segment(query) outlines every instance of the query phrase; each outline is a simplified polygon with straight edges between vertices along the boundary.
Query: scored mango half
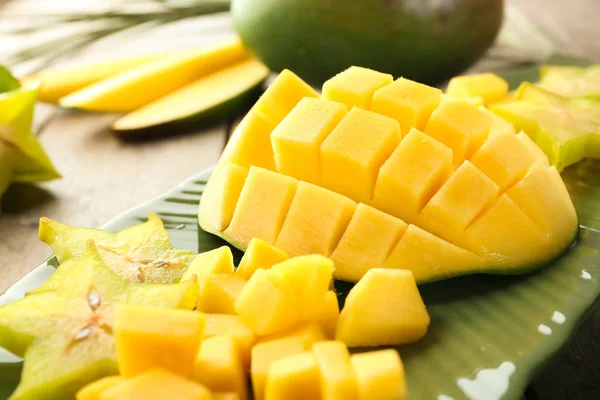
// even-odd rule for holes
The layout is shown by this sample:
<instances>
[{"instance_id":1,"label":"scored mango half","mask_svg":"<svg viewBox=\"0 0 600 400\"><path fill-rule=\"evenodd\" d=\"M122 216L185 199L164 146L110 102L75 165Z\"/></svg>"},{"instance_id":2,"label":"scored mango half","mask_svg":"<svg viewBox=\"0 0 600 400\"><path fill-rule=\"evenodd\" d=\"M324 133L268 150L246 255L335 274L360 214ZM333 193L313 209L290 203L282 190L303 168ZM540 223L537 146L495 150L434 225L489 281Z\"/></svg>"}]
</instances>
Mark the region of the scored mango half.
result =
<instances>
[{"instance_id":1,"label":"scored mango half","mask_svg":"<svg viewBox=\"0 0 600 400\"><path fill-rule=\"evenodd\" d=\"M290 71L282 72L237 128L206 188L200 204L199 223L204 230L220 236L244 251L255 237L293 256L317 253L331 258L335 264L334 278L357 282L370 268L380 267L410 270L419 283L475 272L512 274L525 272L541 266L562 254L574 240L578 226L574 207L557 170L525 133L516 134L512 126L493 114L466 101L443 101L440 90L402 78L393 81L389 75L362 68L353 67L325 82L322 97Z\"/></svg>"}]
</instances>

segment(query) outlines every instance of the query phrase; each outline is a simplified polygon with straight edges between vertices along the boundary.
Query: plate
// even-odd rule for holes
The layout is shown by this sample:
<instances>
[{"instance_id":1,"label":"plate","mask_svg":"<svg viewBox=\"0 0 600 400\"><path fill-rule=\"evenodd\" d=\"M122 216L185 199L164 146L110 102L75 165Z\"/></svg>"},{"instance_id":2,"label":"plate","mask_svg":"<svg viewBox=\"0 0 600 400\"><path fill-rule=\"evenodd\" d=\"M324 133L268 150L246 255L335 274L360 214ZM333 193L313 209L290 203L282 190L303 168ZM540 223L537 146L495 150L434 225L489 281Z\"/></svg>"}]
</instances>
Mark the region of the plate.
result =
<instances>
[{"instance_id":1,"label":"plate","mask_svg":"<svg viewBox=\"0 0 600 400\"><path fill-rule=\"evenodd\" d=\"M580 224L580 237L565 255L542 270L532 274L520 276L474 275L423 285L420 289L431 317L429 333L419 343L398 347L404 363L411 399L457 400L462 399L480 400L519 399L534 375L565 346L575 329L600 296L600 161L586 160L565 170L562 175L576 208ZM163 195L126 212L102 227L114 232L145 221L150 211L154 211L162 218L175 246L201 252L224 245L222 240L201 230L197 223L197 206L211 170L206 170L192 177ZM40 285L53 273L56 260L52 258L28 274L0 296L0 305L19 298L27 291ZM18 382L21 364L20 360L7 353L0 353L0 398L8 397ZM341 282L335 286L343 293L347 293L350 284ZM516 83L520 75L512 71L512 83Z\"/></svg>"}]
</instances>

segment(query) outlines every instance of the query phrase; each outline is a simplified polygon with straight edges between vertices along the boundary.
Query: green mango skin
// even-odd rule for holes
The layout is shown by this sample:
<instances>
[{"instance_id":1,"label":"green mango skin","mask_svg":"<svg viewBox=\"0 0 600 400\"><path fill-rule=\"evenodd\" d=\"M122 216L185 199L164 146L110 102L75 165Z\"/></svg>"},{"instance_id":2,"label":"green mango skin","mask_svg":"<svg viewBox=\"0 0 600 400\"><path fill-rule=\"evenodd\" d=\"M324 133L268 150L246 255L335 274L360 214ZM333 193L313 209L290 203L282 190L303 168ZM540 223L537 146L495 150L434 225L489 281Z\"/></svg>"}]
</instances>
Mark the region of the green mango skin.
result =
<instances>
[{"instance_id":1,"label":"green mango skin","mask_svg":"<svg viewBox=\"0 0 600 400\"><path fill-rule=\"evenodd\" d=\"M503 0L447 0L443 1L407 0L234 0L232 4L232 14L234 26L245 45L270 68L275 71L290 69L311 84L318 86L331 77L353 65L369 68L433 85L438 84L463 71L479 59L494 40L500 28L503 16Z\"/></svg>"}]
</instances>

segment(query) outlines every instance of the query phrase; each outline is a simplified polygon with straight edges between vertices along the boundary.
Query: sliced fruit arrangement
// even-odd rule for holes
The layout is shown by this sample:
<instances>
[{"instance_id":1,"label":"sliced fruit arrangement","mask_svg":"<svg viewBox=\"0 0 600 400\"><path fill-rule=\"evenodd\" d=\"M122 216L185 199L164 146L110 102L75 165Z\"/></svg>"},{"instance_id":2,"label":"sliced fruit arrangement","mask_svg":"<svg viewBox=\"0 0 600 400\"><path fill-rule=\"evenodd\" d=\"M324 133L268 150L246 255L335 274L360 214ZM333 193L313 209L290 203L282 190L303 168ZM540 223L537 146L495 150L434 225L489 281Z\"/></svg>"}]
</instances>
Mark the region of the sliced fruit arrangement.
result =
<instances>
[{"instance_id":1,"label":"sliced fruit arrangement","mask_svg":"<svg viewBox=\"0 0 600 400\"><path fill-rule=\"evenodd\" d=\"M418 283L474 272L521 273L542 266L565 251L576 236L577 222L574 208L558 172L525 133L517 134L510 124L486 110L460 100L441 102L441 91L403 78L393 81L392 76L362 68L353 67L325 82L322 97L290 71L283 71L239 125L221 158L201 200L198 222L204 230L218 235L242 250L247 249L252 239L257 238L294 256L317 253L328 257L335 262L334 278L357 282L370 268L380 267L411 270ZM476 90L467 94L497 98L507 89L500 84L494 95Z\"/></svg>"},{"instance_id":2,"label":"sliced fruit arrangement","mask_svg":"<svg viewBox=\"0 0 600 400\"><path fill-rule=\"evenodd\" d=\"M538 86L554 93L567 97L595 99L600 100L600 65L595 65L587 67L563 66L557 66L549 65L541 68L541 77Z\"/></svg>"}]
</instances>

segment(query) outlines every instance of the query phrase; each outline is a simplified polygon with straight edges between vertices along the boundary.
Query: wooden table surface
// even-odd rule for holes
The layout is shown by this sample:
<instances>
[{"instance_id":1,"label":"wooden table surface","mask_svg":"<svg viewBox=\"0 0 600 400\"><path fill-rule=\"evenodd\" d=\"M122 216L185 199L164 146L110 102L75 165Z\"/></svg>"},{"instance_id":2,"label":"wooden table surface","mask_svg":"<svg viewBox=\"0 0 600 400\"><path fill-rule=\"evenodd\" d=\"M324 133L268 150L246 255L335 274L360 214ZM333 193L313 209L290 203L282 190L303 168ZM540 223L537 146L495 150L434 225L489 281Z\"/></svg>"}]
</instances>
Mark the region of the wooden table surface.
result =
<instances>
[{"instance_id":1,"label":"wooden table surface","mask_svg":"<svg viewBox=\"0 0 600 400\"><path fill-rule=\"evenodd\" d=\"M227 121L209 128L160 139L141 142L124 142L112 136L108 128L116 116L65 111L41 104L36 111L36 130L44 147L64 179L35 186L13 186L4 196L0 218L0 293L51 254L51 250L37 239L38 219L44 215L72 225L97 227L124 211L163 192L194 173L215 164L236 121ZM522 30L516 29L518 39L530 40L531 53L558 51L587 56L600 61L600 31L597 20L600 15L600 0L509 0L510 10L506 24L518 23L521 16L527 18L531 25L526 31L529 35L532 27L548 38L525 37ZM51 59L52 63L68 65L97 60L212 44L233 34L227 13L207 18L197 18L152 29L134 29ZM541 374L527 394L527 399L600 399L600 312L597 308L580 330L570 349ZM16 12L47 12L50 3L36 0L5 2L0 1L0 61L4 59L2 54L44 38L32 33L8 36L2 35L2 27L14 22L9 16ZM30 62L14 66L20 72L32 67ZM38 66L48 64L47 60L36 60ZM69 1L81 7L84 1Z\"/></svg>"}]
</instances>

